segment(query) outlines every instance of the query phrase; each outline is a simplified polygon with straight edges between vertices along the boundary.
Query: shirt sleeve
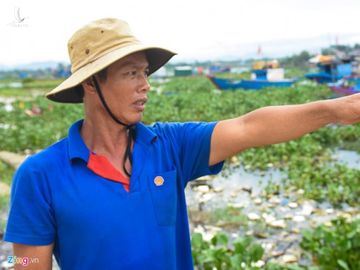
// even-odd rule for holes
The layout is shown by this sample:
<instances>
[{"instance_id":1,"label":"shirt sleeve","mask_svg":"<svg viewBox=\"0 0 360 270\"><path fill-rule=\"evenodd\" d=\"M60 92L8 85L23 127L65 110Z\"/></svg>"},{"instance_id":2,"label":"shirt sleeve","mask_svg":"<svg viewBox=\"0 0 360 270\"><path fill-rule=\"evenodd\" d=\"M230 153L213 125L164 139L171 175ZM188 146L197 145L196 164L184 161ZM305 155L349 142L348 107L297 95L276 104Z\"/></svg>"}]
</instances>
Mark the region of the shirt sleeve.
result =
<instances>
[{"instance_id":1,"label":"shirt sleeve","mask_svg":"<svg viewBox=\"0 0 360 270\"><path fill-rule=\"evenodd\" d=\"M181 167L182 178L184 182L184 187L190 181L205 175L218 174L222 169L224 161L209 167L209 162L211 147L211 138L215 125L216 127L217 122L188 122L186 123L174 123L172 126L173 132L176 133L175 137L177 141L176 143L179 148L179 156Z\"/></svg>"},{"instance_id":2,"label":"shirt sleeve","mask_svg":"<svg viewBox=\"0 0 360 270\"><path fill-rule=\"evenodd\" d=\"M55 222L53 210L51 206L51 198L49 189L44 174L37 170L31 156L17 170L13 179L10 196L10 206L8 219L4 237L4 241L32 245L47 245L53 242L55 238Z\"/></svg>"}]
</instances>

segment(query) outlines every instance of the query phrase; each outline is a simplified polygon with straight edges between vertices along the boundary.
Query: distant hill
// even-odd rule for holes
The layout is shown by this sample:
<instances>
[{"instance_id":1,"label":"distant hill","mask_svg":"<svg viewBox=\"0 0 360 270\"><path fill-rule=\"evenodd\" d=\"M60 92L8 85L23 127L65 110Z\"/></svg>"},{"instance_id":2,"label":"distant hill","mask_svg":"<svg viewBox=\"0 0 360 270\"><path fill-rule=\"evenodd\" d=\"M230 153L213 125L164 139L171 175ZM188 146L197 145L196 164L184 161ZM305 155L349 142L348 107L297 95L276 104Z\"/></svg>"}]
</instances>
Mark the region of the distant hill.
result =
<instances>
[{"instance_id":1,"label":"distant hill","mask_svg":"<svg viewBox=\"0 0 360 270\"><path fill-rule=\"evenodd\" d=\"M9 66L4 65L0 65L0 71L3 70L9 70L10 69Z\"/></svg>"},{"instance_id":2,"label":"distant hill","mask_svg":"<svg viewBox=\"0 0 360 270\"><path fill-rule=\"evenodd\" d=\"M195 43L194 47L195 47L193 51L188 51L183 53L179 52L171 61L172 64L201 62L206 61L228 61L267 58L275 58L290 57L303 51L307 51L313 55L321 53L323 48L326 48L337 43L345 45L351 45L360 44L360 32L355 33L344 33L339 37L341 37L338 41L335 34L322 35L304 38L284 39L261 41L261 37L259 37L259 42L242 43L226 44L228 43L209 44L205 47L197 48ZM0 71L4 71L16 69L36 70L50 68L56 68L59 63L66 65L70 64L65 61L41 61L39 62L26 63L17 65L0 65ZM257 52L261 49L261 55Z\"/></svg>"},{"instance_id":3,"label":"distant hill","mask_svg":"<svg viewBox=\"0 0 360 270\"><path fill-rule=\"evenodd\" d=\"M229 44L225 43L214 44L210 44L206 47L204 47L200 50L194 50L194 52L188 52L185 54L180 54L174 57L173 63L182 62L207 61L208 60L216 61L220 60L227 61L237 59L241 59L246 60L246 59L269 58L279 58L293 55L301 52L305 50L313 54L321 53L322 49L336 44L335 35L332 36L330 35L322 35L304 38L284 39L269 40L267 41L261 41L261 37L259 37L259 42L253 43L247 43ZM342 34L338 42L345 45L351 45L360 44L360 32L356 33L352 33ZM261 48L261 55L258 55L259 45Z\"/></svg>"}]
</instances>

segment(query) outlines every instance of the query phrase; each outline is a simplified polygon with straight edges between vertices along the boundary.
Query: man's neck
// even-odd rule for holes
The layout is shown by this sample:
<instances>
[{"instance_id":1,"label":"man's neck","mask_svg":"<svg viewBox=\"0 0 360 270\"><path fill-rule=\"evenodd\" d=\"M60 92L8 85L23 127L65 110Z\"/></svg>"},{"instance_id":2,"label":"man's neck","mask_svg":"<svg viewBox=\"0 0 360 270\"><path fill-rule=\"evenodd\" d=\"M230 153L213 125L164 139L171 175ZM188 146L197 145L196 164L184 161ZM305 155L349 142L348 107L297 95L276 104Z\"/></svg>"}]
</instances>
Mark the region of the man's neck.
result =
<instances>
[{"instance_id":1,"label":"man's neck","mask_svg":"<svg viewBox=\"0 0 360 270\"><path fill-rule=\"evenodd\" d=\"M85 143L90 150L98 154L103 155L109 158L117 157L123 154L125 150L127 142L127 131L126 127L116 123L111 119L105 119L85 118L83 125L81 129L81 135Z\"/></svg>"}]
</instances>

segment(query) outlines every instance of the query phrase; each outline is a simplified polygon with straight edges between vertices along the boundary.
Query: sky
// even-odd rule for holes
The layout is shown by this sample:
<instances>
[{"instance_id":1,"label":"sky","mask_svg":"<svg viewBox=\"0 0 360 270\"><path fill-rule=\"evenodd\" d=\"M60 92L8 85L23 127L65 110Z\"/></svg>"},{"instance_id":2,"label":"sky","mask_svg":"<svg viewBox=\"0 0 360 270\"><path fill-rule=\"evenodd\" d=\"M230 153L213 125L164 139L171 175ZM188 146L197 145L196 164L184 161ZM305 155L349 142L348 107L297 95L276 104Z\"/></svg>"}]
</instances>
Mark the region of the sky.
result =
<instances>
[{"instance_id":1,"label":"sky","mask_svg":"<svg viewBox=\"0 0 360 270\"><path fill-rule=\"evenodd\" d=\"M360 42L360 0L210 0L139 0L135 1L111 0L92 1L88 0L58 1L46 0L0 0L0 65L12 65L45 61L69 61L67 51L67 41L77 29L89 22L104 17L118 17L128 22L134 34L145 43L163 46L178 52L173 61L193 61L248 58L255 56L258 46L262 47L263 56L274 57L297 53L304 49L316 53L320 48L336 43L350 45ZM24 20L19 23L19 18Z\"/></svg>"}]
</instances>

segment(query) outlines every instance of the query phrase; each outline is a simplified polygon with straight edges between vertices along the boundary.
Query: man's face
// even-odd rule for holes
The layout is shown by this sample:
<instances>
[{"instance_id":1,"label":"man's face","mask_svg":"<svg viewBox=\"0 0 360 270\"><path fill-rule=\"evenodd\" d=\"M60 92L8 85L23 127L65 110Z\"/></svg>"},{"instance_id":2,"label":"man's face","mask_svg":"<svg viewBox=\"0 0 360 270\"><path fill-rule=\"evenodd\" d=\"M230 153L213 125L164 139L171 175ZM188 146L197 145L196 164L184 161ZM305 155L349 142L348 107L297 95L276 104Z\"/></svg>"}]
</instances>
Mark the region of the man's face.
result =
<instances>
[{"instance_id":1,"label":"man's face","mask_svg":"<svg viewBox=\"0 0 360 270\"><path fill-rule=\"evenodd\" d=\"M100 82L100 86L103 92L104 98L111 110L119 120L128 124L133 124L140 121L143 115L147 98L147 94L150 89L150 86L148 82L148 62L144 52L137 52L125 57L110 65L107 69L107 76L106 81Z\"/></svg>"}]
</instances>

